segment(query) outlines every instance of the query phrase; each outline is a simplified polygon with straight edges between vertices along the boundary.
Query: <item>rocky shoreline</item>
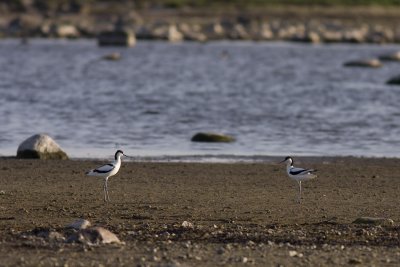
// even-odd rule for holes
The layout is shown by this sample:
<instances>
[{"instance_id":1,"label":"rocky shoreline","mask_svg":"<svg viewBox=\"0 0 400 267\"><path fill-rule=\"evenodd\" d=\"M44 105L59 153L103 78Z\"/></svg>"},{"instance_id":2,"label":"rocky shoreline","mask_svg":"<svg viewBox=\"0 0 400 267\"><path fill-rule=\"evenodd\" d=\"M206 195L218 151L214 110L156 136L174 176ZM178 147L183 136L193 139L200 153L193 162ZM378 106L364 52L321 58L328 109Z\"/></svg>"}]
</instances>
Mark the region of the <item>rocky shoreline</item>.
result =
<instances>
[{"instance_id":1,"label":"rocky shoreline","mask_svg":"<svg viewBox=\"0 0 400 267\"><path fill-rule=\"evenodd\" d=\"M133 32L137 39L144 39L165 40L173 42L186 41L236 40L273 41L279 40L318 43L331 43L335 42L358 43L400 43L400 18L396 14L399 8L354 8L350 9L317 7L312 8L298 7L275 7L266 9L245 11L231 10L226 11L194 10L135 10L105 14L99 11L95 12L65 13L45 15L38 12L14 13L3 14L0 20L0 37L17 37L28 38L33 37L56 38L96 38L101 32L117 29L121 29Z\"/></svg>"}]
</instances>

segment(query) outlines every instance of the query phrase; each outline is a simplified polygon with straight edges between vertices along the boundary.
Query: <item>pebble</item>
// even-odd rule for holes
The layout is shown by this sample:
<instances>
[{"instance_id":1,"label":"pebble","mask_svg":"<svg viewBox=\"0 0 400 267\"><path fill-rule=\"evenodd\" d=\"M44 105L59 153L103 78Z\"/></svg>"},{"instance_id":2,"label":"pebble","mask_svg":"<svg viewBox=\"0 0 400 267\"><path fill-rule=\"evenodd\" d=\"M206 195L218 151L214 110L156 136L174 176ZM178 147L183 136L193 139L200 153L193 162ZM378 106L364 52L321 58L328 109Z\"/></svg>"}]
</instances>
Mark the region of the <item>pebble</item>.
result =
<instances>
[{"instance_id":1,"label":"pebble","mask_svg":"<svg viewBox=\"0 0 400 267\"><path fill-rule=\"evenodd\" d=\"M194 228L194 227L193 223L186 221L185 220L182 224L182 227L185 228L190 228L190 229Z\"/></svg>"},{"instance_id":2,"label":"pebble","mask_svg":"<svg viewBox=\"0 0 400 267\"><path fill-rule=\"evenodd\" d=\"M359 259L353 258L351 259L349 259L348 263L351 264L358 265L356 264L360 264L363 262Z\"/></svg>"}]
</instances>

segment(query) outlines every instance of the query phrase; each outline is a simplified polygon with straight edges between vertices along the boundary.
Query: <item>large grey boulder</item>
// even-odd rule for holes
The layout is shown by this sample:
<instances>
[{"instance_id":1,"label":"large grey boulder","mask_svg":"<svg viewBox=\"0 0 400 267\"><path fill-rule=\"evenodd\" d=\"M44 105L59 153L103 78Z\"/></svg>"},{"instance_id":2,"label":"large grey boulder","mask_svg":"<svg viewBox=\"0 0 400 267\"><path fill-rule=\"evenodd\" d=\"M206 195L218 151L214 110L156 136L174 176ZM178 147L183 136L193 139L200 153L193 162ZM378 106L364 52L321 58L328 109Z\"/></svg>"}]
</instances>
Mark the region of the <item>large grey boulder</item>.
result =
<instances>
[{"instance_id":1,"label":"large grey boulder","mask_svg":"<svg viewBox=\"0 0 400 267\"><path fill-rule=\"evenodd\" d=\"M27 158L48 159L68 159L67 155L53 139L47 135L43 134L37 134L30 137L21 143L18 148L17 153L17 158Z\"/></svg>"}]
</instances>

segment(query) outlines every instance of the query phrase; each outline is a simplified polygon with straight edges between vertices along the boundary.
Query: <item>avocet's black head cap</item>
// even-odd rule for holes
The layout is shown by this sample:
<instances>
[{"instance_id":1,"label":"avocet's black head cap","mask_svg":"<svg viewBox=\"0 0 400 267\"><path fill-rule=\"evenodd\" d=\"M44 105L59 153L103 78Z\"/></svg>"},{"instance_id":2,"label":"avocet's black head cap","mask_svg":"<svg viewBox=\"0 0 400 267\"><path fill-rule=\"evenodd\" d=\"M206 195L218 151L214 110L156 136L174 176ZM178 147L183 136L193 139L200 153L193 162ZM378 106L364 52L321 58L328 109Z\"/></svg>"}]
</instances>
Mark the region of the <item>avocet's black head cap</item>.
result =
<instances>
[{"instance_id":1,"label":"avocet's black head cap","mask_svg":"<svg viewBox=\"0 0 400 267\"><path fill-rule=\"evenodd\" d=\"M118 157L118 153L119 154L125 155L124 154L122 150L117 150L115 154L115 159L119 158Z\"/></svg>"},{"instance_id":2,"label":"avocet's black head cap","mask_svg":"<svg viewBox=\"0 0 400 267\"><path fill-rule=\"evenodd\" d=\"M288 161L286 160L291 160L292 165L293 163L293 159L289 156L288 155L285 159L280 162L281 163Z\"/></svg>"}]
</instances>

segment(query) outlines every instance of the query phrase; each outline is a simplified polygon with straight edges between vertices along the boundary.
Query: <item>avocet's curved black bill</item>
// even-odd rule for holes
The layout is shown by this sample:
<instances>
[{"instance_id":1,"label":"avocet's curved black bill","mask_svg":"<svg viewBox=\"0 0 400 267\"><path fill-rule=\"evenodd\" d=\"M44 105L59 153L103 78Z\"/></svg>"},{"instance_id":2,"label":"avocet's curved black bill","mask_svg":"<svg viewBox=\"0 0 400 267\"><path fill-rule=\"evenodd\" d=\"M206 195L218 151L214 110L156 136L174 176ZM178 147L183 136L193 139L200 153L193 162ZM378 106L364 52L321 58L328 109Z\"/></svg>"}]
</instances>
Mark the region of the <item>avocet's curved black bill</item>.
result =
<instances>
[{"instance_id":1,"label":"avocet's curved black bill","mask_svg":"<svg viewBox=\"0 0 400 267\"><path fill-rule=\"evenodd\" d=\"M278 163L279 164L284 162L290 159L293 161L291 157L287 156L289 157L287 157Z\"/></svg>"}]
</instances>

